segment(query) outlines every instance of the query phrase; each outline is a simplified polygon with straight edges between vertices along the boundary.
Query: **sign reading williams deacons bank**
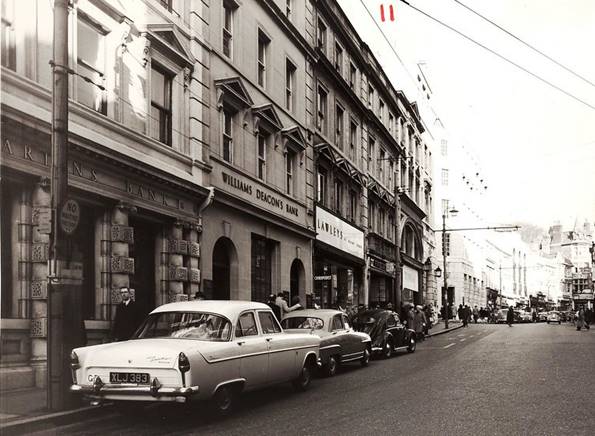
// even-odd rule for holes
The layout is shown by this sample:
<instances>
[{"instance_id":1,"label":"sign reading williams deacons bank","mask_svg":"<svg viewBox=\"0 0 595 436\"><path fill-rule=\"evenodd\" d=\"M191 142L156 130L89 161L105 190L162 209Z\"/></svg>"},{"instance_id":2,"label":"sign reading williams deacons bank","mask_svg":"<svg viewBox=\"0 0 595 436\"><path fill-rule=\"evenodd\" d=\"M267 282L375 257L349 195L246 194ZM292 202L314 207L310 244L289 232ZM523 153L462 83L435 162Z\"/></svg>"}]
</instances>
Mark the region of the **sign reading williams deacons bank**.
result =
<instances>
[{"instance_id":1,"label":"sign reading williams deacons bank","mask_svg":"<svg viewBox=\"0 0 595 436\"><path fill-rule=\"evenodd\" d=\"M357 257L363 259L364 257L364 233L340 218L319 207L316 207L316 228L317 234L316 239Z\"/></svg>"}]
</instances>

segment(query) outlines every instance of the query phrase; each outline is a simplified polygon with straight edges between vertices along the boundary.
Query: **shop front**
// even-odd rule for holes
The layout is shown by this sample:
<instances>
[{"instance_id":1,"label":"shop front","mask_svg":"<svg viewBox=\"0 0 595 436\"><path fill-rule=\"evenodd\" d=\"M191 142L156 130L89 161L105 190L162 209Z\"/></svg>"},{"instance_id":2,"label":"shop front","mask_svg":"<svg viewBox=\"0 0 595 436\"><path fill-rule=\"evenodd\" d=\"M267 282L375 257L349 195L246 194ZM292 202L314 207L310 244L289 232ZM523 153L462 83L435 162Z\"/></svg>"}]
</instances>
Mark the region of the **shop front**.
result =
<instances>
[{"instance_id":1,"label":"shop front","mask_svg":"<svg viewBox=\"0 0 595 436\"><path fill-rule=\"evenodd\" d=\"M364 270L365 266L364 249L364 232L321 206L316 206L316 239L314 245L314 292L312 304L324 308L333 308L364 304L368 304L364 283Z\"/></svg>"}]
</instances>

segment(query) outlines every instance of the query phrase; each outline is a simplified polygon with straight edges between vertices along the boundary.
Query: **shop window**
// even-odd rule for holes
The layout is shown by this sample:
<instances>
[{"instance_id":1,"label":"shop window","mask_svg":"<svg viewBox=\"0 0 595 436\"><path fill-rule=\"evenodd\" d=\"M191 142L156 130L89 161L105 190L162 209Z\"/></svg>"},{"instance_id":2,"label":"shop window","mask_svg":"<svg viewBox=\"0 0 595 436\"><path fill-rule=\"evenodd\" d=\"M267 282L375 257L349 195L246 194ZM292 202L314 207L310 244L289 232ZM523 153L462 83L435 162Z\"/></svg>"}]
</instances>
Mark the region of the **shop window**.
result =
<instances>
[{"instance_id":1,"label":"shop window","mask_svg":"<svg viewBox=\"0 0 595 436\"><path fill-rule=\"evenodd\" d=\"M16 51L14 25L14 0L3 0L0 2L1 6L1 33L0 37L1 51L1 65L14 71L16 70Z\"/></svg>"},{"instance_id":2,"label":"shop window","mask_svg":"<svg viewBox=\"0 0 595 436\"><path fill-rule=\"evenodd\" d=\"M171 146L172 113L171 108L172 77L156 64L152 62L151 75L151 108L150 131L150 136L154 139Z\"/></svg>"},{"instance_id":3,"label":"shop window","mask_svg":"<svg viewBox=\"0 0 595 436\"><path fill-rule=\"evenodd\" d=\"M83 19L79 19L77 27L77 74L76 79L77 99L79 102L92 109L103 114L107 114L106 95L106 91L98 87L104 85L105 73L105 34L95 26Z\"/></svg>"}]
</instances>

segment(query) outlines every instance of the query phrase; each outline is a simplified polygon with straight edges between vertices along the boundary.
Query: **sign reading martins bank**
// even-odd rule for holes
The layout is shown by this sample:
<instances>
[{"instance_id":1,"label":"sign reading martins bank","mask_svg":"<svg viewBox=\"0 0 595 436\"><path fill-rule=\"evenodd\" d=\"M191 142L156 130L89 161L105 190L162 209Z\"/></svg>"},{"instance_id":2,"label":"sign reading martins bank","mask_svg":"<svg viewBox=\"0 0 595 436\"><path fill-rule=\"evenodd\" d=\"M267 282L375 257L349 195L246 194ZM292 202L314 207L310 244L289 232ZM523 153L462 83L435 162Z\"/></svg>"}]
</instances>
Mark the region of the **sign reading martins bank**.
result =
<instances>
[{"instance_id":1,"label":"sign reading martins bank","mask_svg":"<svg viewBox=\"0 0 595 436\"><path fill-rule=\"evenodd\" d=\"M319 207L316 207L316 228L317 234L316 239L357 257L363 259L364 257L364 233L340 218Z\"/></svg>"}]
</instances>

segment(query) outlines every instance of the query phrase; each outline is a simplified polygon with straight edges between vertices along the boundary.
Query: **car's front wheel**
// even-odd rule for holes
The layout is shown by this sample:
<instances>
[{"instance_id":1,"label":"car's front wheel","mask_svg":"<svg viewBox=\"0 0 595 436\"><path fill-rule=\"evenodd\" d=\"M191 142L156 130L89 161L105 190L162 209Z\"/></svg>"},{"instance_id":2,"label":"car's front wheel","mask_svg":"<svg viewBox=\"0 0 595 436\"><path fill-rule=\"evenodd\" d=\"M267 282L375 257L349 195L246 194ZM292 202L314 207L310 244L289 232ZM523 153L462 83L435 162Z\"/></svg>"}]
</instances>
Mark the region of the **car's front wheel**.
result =
<instances>
[{"instance_id":1,"label":"car's front wheel","mask_svg":"<svg viewBox=\"0 0 595 436\"><path fill-rule=\"evenodd\" d=\"M311 381L312 373L311 365L309 362L305 362L300 374L297 378L292 381L292 384L295 390L300 391L306 391L309 386Z\"/></svg>"},{"instance_id":2,"label":"car's front wheel","mask_svg":"<svg viewBox=\"0 0 595 436\"><path fill-rule=\"evenodd\" d=\"M407 349L408 352L411 353L415 352L416 348L416 340L414 336L412 335L409 340L409 343Z\"/></svg>"},{"instance_id":3,"label":"car's front wheel","mask_svg":"<svg viewBox=\"0 0 595 436\"><path fill-rule=\"evenodd\" d=\"M371 354L368 348L369 347L366 347L363 353L364 353L362 358L361 361L361 365L364 367L369 365Z\"/></svg>"},{"instance_id":4,"label":"car's front wheel","mask_svg":"<svg viewBox=\"0 0 595 436\"><path fill-rule=\"evenodd\" d=\"M335 375L337 371L338 365L338 361L336 357L337 356L330 356L326 365L324 369L326 376L331 377Z\"/></svg>"},{"instance_id":5,"label":"car's front wheel","mask_svg":"<svg viewBox=\"0 0 595 436\"><path fill-rule=\"evenodd\" d=\"M236 391L233 386L229 385L225 385L220 387L215 393L210 404L212 409L217 415L221 416L225 416L231 413L235 405L237 395Z\"/></svg>"},{"instance_id":6,"label":"car's front wheel","mask_svg":"<svg viewBox=\"0 0 595 436\"><path fill-rule=\"evenodd\" d=\"M388 339L385 344L384 348L383 349L383 357L386 359L390 358L392 356L393 352L393 348L392 341L389 339Z\"/></svg>"}]
</instances>

